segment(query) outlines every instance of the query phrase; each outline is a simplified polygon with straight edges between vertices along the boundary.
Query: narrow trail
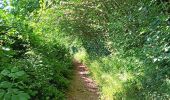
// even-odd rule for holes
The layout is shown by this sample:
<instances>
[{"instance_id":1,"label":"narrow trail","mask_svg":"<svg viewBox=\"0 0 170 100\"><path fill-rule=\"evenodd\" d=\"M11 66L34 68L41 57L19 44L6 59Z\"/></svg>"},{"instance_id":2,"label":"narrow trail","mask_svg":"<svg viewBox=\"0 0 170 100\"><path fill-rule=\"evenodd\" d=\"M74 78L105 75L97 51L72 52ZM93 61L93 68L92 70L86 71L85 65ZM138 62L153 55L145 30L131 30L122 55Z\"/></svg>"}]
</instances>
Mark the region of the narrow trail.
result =
<instances>
[{"instance_id":1,"label":"narrow trail","mask_svg":"<svg viewBox=\"0 0 170 100\"><path fill-rule=\"evenodd\" d=\"M77 62L79 61L74 61L75 70L73 71L75 71L74 74L72 82L71 80L70 88L67 94L67 100L99 100L99 95L98 88L94 81L88 76L89 72L87 67L81 63Z\"/></svg>"}]
</instances>

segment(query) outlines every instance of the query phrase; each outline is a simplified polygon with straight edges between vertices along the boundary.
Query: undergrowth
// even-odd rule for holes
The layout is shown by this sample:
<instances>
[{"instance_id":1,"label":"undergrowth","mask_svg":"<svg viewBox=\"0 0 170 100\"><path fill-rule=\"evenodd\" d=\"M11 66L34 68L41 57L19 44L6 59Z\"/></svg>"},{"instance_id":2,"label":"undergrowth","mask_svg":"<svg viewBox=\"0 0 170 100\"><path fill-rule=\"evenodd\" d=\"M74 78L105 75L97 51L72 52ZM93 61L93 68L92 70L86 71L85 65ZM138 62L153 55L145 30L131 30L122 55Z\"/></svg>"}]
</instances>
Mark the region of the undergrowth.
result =
<instances>
[{"instance_id":1,"label":"undergrowth","mask_svg":"<svg viewBox=\"0 0 170 100\"><path fill-rule=\"evenodd\" d=\"M9 10L4 7L0 8L0 100L65 100L65 94L70 82L69 80L72 74L72 57L69 52L69 48L64 44L68 40L58 35L60 33L56 27L52 25L56 17L57 19L58 14L53 14L55 10L50 9L44 10L44 3L38 0L24 1L20 1L14 0L9 3L4 1L4 5L10 8ZM50 16L53 15L53 17Z\"/></svg>"}]
</instances>

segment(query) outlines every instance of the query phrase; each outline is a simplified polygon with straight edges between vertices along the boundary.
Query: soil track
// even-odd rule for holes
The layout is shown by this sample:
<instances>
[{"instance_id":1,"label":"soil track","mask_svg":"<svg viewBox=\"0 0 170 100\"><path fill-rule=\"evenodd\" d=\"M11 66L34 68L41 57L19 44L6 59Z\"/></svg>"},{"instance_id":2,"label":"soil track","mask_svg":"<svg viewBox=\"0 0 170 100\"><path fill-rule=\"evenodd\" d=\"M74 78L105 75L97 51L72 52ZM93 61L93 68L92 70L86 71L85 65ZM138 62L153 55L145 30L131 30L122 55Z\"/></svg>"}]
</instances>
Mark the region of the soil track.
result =
<instances>
[{"instance_id":1,"label":"soil track","mask_svg":"<svg viewBox=\"0 0 170 100\"><path fill-rule=\"evenodd\" d=\"M98 88L94 81L88 76L89 72L87 67L81 63L77 62L79 61L74 61L74 65L75 67L73 79L71 82L70 88L68 93L67 94L67 100L99 100L99 95Z\"/></svg>"}]
</instances>

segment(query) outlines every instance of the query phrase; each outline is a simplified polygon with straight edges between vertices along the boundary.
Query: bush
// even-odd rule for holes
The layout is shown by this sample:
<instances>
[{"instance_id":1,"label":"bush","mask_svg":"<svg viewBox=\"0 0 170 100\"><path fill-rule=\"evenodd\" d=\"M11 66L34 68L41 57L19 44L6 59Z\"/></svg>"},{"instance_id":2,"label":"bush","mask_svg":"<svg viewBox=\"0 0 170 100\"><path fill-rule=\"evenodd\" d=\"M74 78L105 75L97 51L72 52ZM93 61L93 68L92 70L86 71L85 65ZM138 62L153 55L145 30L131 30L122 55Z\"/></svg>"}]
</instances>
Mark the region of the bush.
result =
<instances>
[{"instance_id":1,"label":"bush","mask_svg":"<svg viewBox=\"0 0 170 100\"><path fill-rule=\"evenodd\" d=\"M121 0L107 0L105 1L101 0L95 1L97 0L91 1L87 0L87 1L74 2L74 1L67 2L68 5L64 5L65 8L71 8L68 16L66 13L66 16L61 23L61 26L65 31L74 35L76 34L82 41L82 47L84 47L86 52L83 59L92 70L93 76L98 82L101 87L101 90L103 95L103 99L124 99L135 100L139 98L142 99L169 99L169 65L170 58L169 55L169 41L170 36L169 32L170 30L169 23L169 2L161 0L150 0L152 1L144 0L140 1L128 0L125 1ZM128 76L128 78L123 81L119 80L118 73L122 77ZM69 28L63 27L63 23L69 26ZM87 56L89 58L84 58Z\"/></svg>"},{"instance_id":2,"label":"bush","mask_svg":"<svg viewBox=\"0 0 170 100\"><path fill-rule=\"evenodd\" d=\"M26 100L30 99L41 100L65 100L65 92L68 87L70 77L72 73L72 58L67 47L59 41L64 40L60 38L51 38L56 34L56 31L52 30L53 26L49 32L48 39L45 34L38 36L38 32L46 27L38 27L39 24L46 24L46 22L42 23L34 23L38 26L35 27L31 24L35 21L27 16L33 13L36 15L31 17L35 19L37 14L33 12L40 9L30 9L32 8L25 9L23 5L31 4L33 2L20 1L16 6L14 1L12 2L13 8L11 11L6 11L0 8L0 21L2 22L0 25L1 30L0 31L0 74L0 99L11 100ZM16 8L21 7L25 10L21 11ZM38 2L36 6L38 7ZM51 16L46 16L49 17Z\"/></svg>"}]
</instances>

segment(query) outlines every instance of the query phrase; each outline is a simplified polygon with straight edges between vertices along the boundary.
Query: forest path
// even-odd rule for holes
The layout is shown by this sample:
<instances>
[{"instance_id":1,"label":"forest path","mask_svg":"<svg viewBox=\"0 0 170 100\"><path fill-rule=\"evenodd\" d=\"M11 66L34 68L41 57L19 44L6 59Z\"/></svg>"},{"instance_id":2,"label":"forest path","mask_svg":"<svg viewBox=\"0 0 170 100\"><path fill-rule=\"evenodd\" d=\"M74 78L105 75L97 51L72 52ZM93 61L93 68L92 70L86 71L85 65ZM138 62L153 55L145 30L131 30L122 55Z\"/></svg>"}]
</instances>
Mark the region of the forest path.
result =
<instances>
[{"instance_id":1,"label":"forest path","mask_svg":"<svg viewBox=\"0 0 170 100\"><path fill-rule=\"evenodd\" d=\"M74 65L75 67L73 79L71 82L70 86L69 91L67 94L67 100L99 100L99 95L98 88L94 81L88 76L89 72L87 67L81 63L77 62L79 61L74 61Z\"/></svg>"}]
</instances>

